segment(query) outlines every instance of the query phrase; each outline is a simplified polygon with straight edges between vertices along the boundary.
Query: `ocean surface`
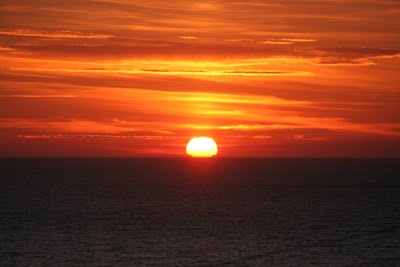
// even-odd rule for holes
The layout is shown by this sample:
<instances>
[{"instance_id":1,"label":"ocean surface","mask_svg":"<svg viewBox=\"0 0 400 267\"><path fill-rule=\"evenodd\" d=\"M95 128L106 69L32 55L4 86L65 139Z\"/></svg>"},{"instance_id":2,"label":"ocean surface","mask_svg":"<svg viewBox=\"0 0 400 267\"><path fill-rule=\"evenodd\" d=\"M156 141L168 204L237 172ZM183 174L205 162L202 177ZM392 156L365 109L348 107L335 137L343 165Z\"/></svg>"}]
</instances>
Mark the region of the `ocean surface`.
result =
<instances>
[{"instance_id":1,"label":"ocean surface","mask_svg":"<svg viewBox=\"0 0 400 267\"><path fill-rule=\"evenodd\" d=\"M204 159L178 158L70 158L11 159L2 158L0 162L0 266L311 266L400 266L400 159L393 159L221 158Z\"/></svg>"}]
</instances>

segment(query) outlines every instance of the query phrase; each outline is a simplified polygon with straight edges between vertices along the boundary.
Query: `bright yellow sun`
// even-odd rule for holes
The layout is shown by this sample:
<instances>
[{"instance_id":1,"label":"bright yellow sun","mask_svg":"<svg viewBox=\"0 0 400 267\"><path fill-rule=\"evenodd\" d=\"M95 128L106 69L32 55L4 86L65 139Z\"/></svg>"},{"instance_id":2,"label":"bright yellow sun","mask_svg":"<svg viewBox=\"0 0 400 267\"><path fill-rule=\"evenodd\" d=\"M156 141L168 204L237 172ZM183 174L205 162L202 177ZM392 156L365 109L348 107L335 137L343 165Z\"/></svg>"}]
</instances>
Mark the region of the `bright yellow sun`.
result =
<instances>
[{"instance_id":1,"label":"bright yellow sun","mask_svg":"<svg viewBox=\"0 0 400 267\"><path fill-rule=\"evenodd\" d=\"M218 150L216 142L211 138L207 137L193 137L188 143L186 147L186 153L191 156L194 157L211 157L217 154Z\"/></svg>"}]
</instances>

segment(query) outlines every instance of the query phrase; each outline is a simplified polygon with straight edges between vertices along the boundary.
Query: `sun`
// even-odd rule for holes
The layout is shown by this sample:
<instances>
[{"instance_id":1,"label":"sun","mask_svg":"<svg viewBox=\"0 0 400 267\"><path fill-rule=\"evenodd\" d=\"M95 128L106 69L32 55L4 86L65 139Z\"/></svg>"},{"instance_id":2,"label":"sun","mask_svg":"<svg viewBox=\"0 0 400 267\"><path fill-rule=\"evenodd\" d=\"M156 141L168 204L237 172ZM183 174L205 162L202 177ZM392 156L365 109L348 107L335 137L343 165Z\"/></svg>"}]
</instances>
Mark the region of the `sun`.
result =
<instances>
[{"instance_id":1,"label":"sun","mask_svg":"<svg viewBox=\"0 0 400 267\"><path fill-rule=\"evenodd\" d=\"M191 156L194 157L211 157L217 154L218 152L218 148L216 143L212 138L206 137L193 137L188 143L186 147L186 153Z\"/></svg>"}]
</instances>

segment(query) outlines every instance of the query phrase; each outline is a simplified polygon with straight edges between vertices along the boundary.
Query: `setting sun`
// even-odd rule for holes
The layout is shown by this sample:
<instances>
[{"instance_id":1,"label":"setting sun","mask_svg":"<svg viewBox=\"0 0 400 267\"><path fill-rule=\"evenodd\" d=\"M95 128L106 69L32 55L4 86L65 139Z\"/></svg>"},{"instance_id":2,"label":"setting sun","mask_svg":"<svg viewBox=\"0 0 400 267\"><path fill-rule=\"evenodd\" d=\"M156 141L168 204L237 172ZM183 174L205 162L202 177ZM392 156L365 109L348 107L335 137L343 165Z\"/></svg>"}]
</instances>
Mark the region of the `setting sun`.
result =
<instances>
[{"instance_id":1,"label":"setting sun","mask_svg":"<svg viewBox=\"0 0 400 267\"><path fill-rule=\"evenodd\" d=\"M217 154L218 150L216 142L211 138L207 137L193 137L188 143L186 147L186 153L191 156L194 157L211 157Z\"/></svg>"}]
</instances>

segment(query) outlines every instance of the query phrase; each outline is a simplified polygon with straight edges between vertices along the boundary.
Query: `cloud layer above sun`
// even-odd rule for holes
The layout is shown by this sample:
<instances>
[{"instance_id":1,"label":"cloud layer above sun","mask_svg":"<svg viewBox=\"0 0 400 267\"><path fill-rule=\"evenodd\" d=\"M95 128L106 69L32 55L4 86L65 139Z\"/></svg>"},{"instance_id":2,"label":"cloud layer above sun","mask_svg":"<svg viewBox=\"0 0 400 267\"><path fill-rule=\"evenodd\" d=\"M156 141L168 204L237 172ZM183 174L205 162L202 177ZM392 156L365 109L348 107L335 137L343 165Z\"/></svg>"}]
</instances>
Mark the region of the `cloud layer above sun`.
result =
<instances>
[{"instance_id":1,"label":"cloud layer above sun","mask_svg":"<svg viewBox=\"0 0 400 267\"><path fill-rule=\"evenodd\" d=\"M153 156L184 155L186 143L193 136L211 136L218 142L220 156L400 156L400 2L391 0L353 0L249 1L187 1L136 0L10 1L0 2L0 156Z\"/></svg>"}]
</instances>

